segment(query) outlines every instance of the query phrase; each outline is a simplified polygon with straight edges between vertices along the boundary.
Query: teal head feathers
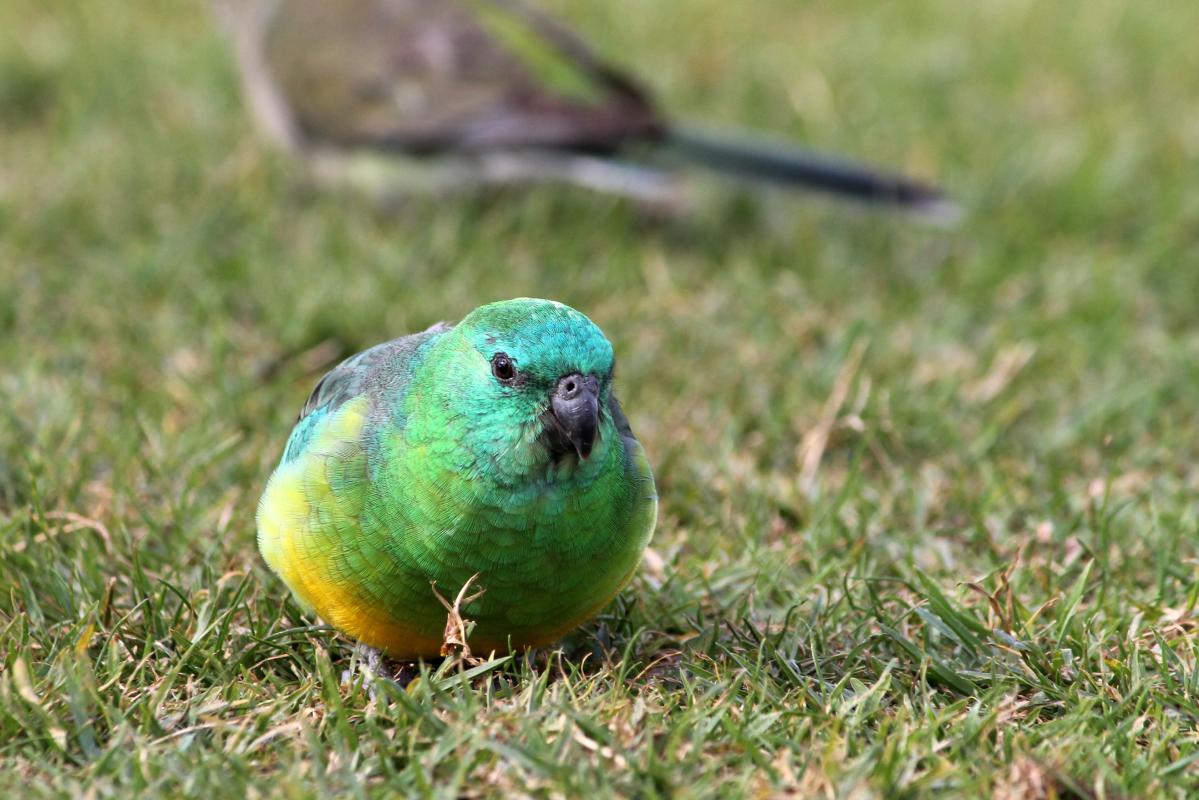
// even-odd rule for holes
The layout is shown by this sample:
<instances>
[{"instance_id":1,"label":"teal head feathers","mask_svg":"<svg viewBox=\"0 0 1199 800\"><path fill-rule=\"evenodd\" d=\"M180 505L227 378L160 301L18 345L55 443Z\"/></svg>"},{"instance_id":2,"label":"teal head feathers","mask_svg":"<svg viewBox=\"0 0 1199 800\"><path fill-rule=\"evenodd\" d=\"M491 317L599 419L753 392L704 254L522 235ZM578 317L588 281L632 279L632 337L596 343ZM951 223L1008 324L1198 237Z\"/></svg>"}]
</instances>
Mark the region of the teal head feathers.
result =
<instances>
[{"instance_id":1,"label":"teal head feathers","mask_svg":"<svg viewBox=\"0 0 1199 800\"><path fill-rule=\"evenodd\" d=\"M522 471L560 463L569 456L588 460L595 445L603 447L614 432L607 414L613 368L613 350L601 330L584 315L567 306L547 300L520 299L480 306L434 347L443 367L420 382L411 402L424 403L431 422L441 426L458 423L456 443L494 466L498 473L519 478Z\"/></svg>"}]
</instances>

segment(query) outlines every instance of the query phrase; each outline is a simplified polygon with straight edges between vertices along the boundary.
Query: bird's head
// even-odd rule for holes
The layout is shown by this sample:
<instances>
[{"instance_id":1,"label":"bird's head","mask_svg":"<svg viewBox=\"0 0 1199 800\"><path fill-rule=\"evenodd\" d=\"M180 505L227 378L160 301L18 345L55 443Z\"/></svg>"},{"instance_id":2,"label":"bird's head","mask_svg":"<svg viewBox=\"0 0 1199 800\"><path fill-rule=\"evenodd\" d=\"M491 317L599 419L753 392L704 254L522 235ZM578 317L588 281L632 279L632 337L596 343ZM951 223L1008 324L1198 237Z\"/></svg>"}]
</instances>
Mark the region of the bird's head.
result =
<instances>
[{"instance_id":1,"label":"bird's head","mask_svg":"<svg viewBox=\"0 0 1199 800\"><path fill-rule=\"evenodd\" d=\"M608 406L613 366L613 349L601 330L583 314L563 304L546 300L522 298L481 306L461 321L447 337L449 367L438 402L475 458L511 475L533 473L549 464L601 462L615 431Z\"/></svg>"}]
</instances>

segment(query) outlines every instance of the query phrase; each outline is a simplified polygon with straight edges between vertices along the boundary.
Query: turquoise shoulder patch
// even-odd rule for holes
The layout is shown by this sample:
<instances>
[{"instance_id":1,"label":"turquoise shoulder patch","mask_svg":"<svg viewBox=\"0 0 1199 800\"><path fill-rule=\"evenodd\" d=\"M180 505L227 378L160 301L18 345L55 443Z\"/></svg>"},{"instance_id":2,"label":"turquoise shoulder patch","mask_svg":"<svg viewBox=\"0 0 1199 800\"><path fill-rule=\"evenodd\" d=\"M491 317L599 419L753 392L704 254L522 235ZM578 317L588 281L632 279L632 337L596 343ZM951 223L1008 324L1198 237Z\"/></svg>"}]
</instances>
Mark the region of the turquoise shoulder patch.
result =
<instances>
[{"instance_id":1,"label":"turquoise shoulder patch","mask_svg":"<svg viewBox=\"0 0 1199 800\"><path fill-rule=\"evenodd\" d=\"M285 464L290 462L302 454L322 423L328 416L330 412L329 407L322 407L314 410L299 420L292 430L288 440L280 463Z\"/></svg>"}]
</instances>

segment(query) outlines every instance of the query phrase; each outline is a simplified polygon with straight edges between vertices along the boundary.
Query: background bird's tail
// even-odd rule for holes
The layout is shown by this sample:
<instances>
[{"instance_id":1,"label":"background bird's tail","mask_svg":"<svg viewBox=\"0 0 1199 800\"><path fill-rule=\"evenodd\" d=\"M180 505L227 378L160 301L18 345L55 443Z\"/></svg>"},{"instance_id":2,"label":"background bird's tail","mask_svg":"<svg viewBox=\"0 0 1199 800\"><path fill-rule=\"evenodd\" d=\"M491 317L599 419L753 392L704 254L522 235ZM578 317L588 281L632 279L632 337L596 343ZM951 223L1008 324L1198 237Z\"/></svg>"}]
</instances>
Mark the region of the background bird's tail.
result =
<instances>
[{"instance_id":1,"label":"background bird's tail","mask_svg":"<svg viewBox=\"0 0 1199 800\"><path fill-rule=\"evenodd\" d=\"M943 223L952 223L960 217L960 209L943 191L929 184L852 161L742 134L719 134L685 128L671 128L663 142L666 156L703 166L729 176L789 186L816 189L859 201L897 207Z\"/></svg>"}]
</instances>

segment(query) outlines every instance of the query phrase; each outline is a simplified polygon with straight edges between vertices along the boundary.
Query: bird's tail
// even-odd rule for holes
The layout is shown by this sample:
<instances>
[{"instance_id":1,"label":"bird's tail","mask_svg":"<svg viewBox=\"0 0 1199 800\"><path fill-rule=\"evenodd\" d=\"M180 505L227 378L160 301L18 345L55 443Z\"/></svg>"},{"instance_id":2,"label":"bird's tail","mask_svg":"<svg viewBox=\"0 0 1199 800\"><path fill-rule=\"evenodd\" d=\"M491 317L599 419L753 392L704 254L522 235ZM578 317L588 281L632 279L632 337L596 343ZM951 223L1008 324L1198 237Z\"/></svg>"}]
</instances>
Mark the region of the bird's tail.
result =
<instances>
[{"instance_id":1,"label":"bird's tail","mask_svg":"<svg viewBox=\"0 0 1199 800\"><path fill-rule=\"evenodd\" d=\"M960 215L960 209L943 191L927 183L852 161L742 134L719 134L685 128L671 128L663 143L667 156L703 166L732 177L766 182L784 186L816 189L858 201L897 207L943 223L954 222Z\"/></svg>"}]
</instances>

